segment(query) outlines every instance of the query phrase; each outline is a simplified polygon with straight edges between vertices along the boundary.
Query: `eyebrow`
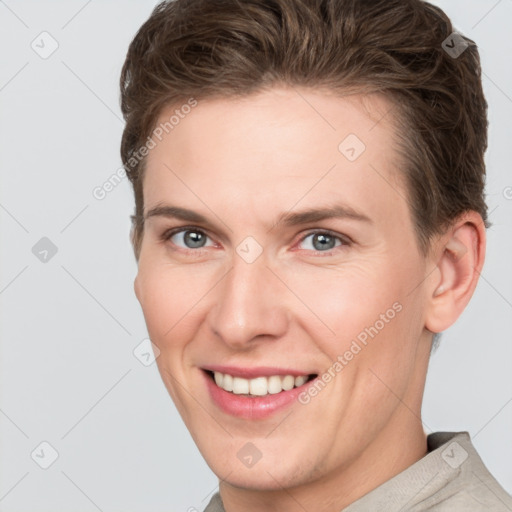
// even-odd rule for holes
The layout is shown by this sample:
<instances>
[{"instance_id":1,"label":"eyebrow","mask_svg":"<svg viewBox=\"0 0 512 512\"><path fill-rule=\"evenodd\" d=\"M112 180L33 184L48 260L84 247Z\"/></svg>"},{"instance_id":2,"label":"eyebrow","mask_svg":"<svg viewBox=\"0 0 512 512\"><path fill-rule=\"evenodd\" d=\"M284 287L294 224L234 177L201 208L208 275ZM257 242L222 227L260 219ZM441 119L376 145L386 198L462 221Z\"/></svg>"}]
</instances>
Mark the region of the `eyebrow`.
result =
<instances>
[{"instance_id":1,"label":"eyebrow","mask_svg":"<svg viewBox=\"0 0 512 512\"><path fill-rule=\"evenodd\" d=\"M347 205L337 204L332 206L319 208L312 208L296 212L286 212L281 214L278 218L277 223L284 223L285 225L292 226L314 222L331 218L345 218L355 220L372 224L373 222L371 218Z\"/></svg>"},{"instance_id":2,"label":"eyebrow","mask_svg":"<svg viewBox=\"0 0 512 512\"><path fill-rule=\"evenodd\" d=\"M332 218L344 218L363 222L373 224L373 220L365 214L357 211L348 205L337 204L332 206L319 208L312 208L296 212L282 212L274 225L281 223L287 226L295 226ZM165 204L152 207L144 216L144 220L151 217L160 216L179 219L185 221L197 223L210 224L209 220L200 213L184 208Z\"/></svg>"}]
</instances>

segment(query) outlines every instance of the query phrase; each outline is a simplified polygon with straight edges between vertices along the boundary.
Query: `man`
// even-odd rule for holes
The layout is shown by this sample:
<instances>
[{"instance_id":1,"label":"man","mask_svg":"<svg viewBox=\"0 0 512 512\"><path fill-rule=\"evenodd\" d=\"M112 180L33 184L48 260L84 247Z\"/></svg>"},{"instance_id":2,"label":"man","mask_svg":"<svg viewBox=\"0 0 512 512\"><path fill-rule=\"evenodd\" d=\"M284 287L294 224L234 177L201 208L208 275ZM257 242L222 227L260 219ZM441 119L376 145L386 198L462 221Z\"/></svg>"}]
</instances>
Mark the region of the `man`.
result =
<instances>
[{"instance_id":1,"label":"man","mask_svg":"<svg viewBox=\"0 0 512 512\"><path fill-rule=\"evenodd\" d=\"M454 32L443 11L423 1L290 0L181 0L159 4L131 43L121 77L122 107L126 122L120 154L134 189L136 203L132 239L139 270L134 284L152 341L159 351L157 362L162 379L202 455L221 482L206 511L261 511L512 510L512 500L487 471L466 433L425 433L421 419L421 402L433 337L453 324L470 301L484 263L487 210L484 199L484 154L487 144L487 105L482 91L478 50L473 42Z\"/></svg>"}]
</instances>

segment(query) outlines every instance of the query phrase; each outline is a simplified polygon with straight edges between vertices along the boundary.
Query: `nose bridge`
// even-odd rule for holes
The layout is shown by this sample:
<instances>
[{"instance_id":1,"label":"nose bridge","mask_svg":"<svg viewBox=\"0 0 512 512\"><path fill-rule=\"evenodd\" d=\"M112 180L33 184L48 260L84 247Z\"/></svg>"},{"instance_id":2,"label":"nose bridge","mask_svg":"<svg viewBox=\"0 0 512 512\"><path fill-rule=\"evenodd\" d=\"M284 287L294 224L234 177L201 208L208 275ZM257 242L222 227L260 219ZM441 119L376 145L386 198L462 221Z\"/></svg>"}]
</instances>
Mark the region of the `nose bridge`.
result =
<instances>
[{"instance_id":1,"label":"nose bridge","mask_svg":"<svg viewBox=\"0 0 512 512\"><path fill-rule=\"evenodd\" d=\"M232 267L218 287L218 291L215 297L216 303L210 315L210 325L215 334L221 337L225 343L239 349L250 346L251 340L258 336L279 337L284 333L287 327L287 314L285 305L281 299L282 295L279 281L267 267L267 260L262 254L253 261L245 259L243 255L233 254Z\"/></svg>"}]
</instances>

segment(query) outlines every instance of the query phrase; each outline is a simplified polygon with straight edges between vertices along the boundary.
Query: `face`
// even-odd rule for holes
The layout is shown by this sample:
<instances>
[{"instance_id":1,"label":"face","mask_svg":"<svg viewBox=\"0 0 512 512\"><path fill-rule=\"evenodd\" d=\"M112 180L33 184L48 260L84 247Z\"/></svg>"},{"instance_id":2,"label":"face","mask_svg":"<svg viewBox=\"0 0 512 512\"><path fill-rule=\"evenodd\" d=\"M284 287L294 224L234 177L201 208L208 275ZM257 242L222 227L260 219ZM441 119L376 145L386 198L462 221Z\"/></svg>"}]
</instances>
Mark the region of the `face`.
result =
<instances>
[{"instance_id":1,"label":"face","mask_svg":"<svg viewBox=\"0 0 512 512\"><path fill-rule=\"evenodd\" d=\"M261 490L304 485L345 472L384 451L418 420L410 410L419 412L429 348L424 324L426 262L419 251L393 142L393 128L384 114L392 107L383 96L349 96L341 98L324 93L282 88L239 99L214 99L201 101L149 152L144 182L145 225L135 286L151 339L160 351L157 362L162 379L197 445L211 469L229 485ZM177 106L163 112L159 123L168 120Z\"/></svg>"}]
</instances>

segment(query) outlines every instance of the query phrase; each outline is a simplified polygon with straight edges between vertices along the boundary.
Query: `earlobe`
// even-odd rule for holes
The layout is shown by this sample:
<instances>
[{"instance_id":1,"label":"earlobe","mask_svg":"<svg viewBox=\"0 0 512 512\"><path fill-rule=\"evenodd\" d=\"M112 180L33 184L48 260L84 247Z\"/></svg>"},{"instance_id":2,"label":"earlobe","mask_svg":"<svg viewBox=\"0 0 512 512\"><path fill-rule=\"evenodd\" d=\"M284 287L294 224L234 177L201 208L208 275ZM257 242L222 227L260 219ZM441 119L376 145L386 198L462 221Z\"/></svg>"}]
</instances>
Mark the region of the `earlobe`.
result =
<instances>
[{"instance_id":1,"label":"earlobe","mask_svg":"<svg viewBox=\"0 0 512 512\"><path fill-rule=\"evenodd\" d=\"M469 302L477 285L478 279L484 263L486 238L484 224L480 215L475 212L468 212L451 227L449 232L443 238L441 249L438 253L437 269L438 273L434 273L436 282L431 281L427 284L428 302L425 327L431 332L438 333L448 328L455 322Z\"/></svg>"}]
</instances>

